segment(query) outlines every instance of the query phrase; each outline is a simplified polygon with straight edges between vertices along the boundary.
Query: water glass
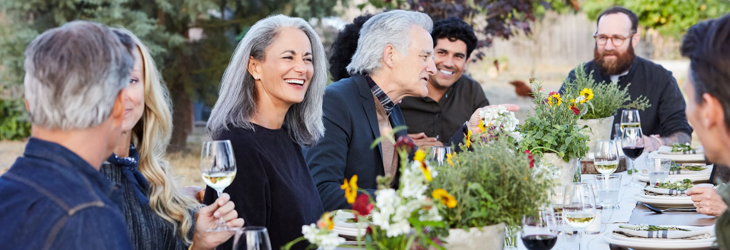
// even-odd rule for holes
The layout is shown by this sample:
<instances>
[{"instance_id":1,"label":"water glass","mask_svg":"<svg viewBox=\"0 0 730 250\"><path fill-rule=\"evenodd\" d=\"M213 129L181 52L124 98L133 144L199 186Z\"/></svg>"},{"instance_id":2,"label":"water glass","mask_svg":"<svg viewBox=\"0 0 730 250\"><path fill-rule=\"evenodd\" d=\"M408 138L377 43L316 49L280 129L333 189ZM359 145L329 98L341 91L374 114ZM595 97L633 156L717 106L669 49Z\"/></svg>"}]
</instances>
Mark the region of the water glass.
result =
<instances>
[{"instance_id":1,"label":"water glass","mask_svg":"<svg viewBox=\"0 0 730 250\"><path fill-rule=\"evenodd\" d=\"M271 245L267 231L266 227L260 227L252 226L250 227L244 227L237 231L234 237L234 246L233 250L271 250Z\"/></svg>"},{"instance_id":2,"label":"water glass","mask_svg":"<svg viewBox=\"0 0 730 250\"><path fill-rule=\"evenodd\" d=\"M646 168L647 169L650 183L650 186L655 186L659 182L667 180L669 178L669 174L672 164L672 160L667 159L656 158L658 159L647 159L646 162L647 163Z\"/></svg>"},{"instance_id":3,"label":"water glass","mask_svg":"<svg viewBox=\"0 0 730 250\"><path fill-rule=\"evenodd\" d=\"M600 203L604 210L618 209L619 199L619 194L621 183L621 175L613 174L611 175L596 175L595 184L597 191L598 195L598 199Z\"/></svg>"},{"instance_id":4,"label":"water glass","mask_svg":"<svg viewBox=\"0 0 730 250\"><path fill-rule=\"evenodd\" d=\"M434 146L432 147L431 148L431 161L434 161L438 163L438 166L443 166L447 154L451 154L452 151L450 146Z\"/></svg>"},{"instance_id":5,"label":"water glass","mask_svg":"<svg viewBox=\"0 0 730 250\"><path fill-rule=\"evenodd\" d=\"M579 232L573 228L565 222L561 212L556 212L555 215L556 222L558 233L558 237L556 245L554 246L552 250L577 250L580 242Z\"/></svg>"}]
</instances>

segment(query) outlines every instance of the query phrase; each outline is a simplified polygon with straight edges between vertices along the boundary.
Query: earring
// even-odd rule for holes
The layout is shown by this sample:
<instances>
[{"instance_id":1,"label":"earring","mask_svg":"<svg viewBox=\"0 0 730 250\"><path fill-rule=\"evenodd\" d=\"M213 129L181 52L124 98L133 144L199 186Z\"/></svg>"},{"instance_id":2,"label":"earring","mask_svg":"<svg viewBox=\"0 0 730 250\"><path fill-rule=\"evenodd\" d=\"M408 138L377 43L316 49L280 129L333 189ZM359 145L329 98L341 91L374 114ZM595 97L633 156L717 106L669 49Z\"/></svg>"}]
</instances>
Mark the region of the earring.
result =
<instances>
[{"instance_id":1,"label":"earring","mask_svg":"<svg viewBox=\"0 0 730 250\"><path fill-rule=\"evenodd\" d=\"M254 76L254 79L257 80L260 78L258 76Z\"/></svg>"}]
</instances>

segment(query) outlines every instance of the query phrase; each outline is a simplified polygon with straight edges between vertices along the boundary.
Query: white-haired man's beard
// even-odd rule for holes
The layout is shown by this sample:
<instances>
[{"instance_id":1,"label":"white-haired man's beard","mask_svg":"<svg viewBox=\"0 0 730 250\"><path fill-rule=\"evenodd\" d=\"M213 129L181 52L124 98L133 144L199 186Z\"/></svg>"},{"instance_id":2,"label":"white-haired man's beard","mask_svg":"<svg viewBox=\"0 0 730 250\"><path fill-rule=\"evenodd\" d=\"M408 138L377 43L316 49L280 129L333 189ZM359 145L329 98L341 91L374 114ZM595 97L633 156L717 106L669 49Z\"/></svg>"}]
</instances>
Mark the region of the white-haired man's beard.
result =
<instances>
[{"instance_id":1,"label":"white-haired man's beard","mask_svg":"<svg viewBox=\"0 0 730 250\"><path fill-rule=\"evenodd\" d=\"M597 47L594 47L594 59L600 71L608 75L617 75L621 74L626 71L630 68L635 58L635 56L632 44L629 44L628 50L624 53L621 53L615 50L611 51L605 51L602 53L599 52ZM604 60L607 55L612 55L616 56L615 60L609 61Z\"/></svg>"}]
</instances>

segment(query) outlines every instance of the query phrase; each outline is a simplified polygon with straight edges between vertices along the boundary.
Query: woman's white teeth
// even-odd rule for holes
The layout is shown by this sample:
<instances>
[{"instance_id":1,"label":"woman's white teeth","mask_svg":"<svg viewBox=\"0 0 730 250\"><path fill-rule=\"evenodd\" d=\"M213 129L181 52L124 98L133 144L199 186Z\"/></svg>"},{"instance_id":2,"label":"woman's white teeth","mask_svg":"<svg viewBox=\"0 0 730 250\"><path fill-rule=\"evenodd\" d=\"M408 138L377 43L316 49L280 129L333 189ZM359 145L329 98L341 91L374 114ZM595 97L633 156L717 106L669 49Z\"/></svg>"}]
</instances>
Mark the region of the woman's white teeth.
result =
<instances>
[{"instance_id":1,"label":"woman's white teeth","mask_svg":"<svg viewBox=\"0 0 730 250\"><path fill-rule=\"evenodd\" d=\"M284 81L290 84L304 85L302 84L304 84L304 80L286 80Z\"/></svg>"},{"instance_id":2,"label":"woman's white teeth","mask_svg":"<svg viewBox=\"0 0 730 250\"><path fill-rule=\"evenodd\" d=\"M451 75L455 73L451 71L439 70L440 72L447 75Z\"/></svg>"}]
</instances>

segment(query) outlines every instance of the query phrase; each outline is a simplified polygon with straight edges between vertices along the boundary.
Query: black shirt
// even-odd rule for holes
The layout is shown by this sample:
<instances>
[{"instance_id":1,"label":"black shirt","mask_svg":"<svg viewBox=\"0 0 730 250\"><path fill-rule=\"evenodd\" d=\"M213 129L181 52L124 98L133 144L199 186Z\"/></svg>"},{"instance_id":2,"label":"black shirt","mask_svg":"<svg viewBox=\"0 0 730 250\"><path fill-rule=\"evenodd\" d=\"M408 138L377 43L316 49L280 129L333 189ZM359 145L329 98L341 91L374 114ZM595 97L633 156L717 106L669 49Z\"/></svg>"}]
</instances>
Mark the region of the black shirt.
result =
<instances>
[{"instance_id":1,"label":"black shirt","mask_svg":"<svg viewBox=\"0 0 730 250\"><path fill-rule=\"evenodd\" d=\"M449 139L454 135L471 116L476 110L489 104L481 85L469 76L462 75L444 94L438 102L428 97L406 97L399 105L405 118L409 134L419 133L423 132L429 137L434 137L438 136L440 141L446 145L449 143Z\"/></svg>"},{"instance_id":2,"label":"black shirt","mask_svg":"<svg viewBox=\"0 0 730 250\"><path fill-rule=\"evenodd\" d=\"M634 100L642 95L649 99L651 107L639 112L641 122L642 132L646 135L650 135L657 134L661 136L669 136L678 132L684 132L691 136L692 130L687 121L685 113L686 104L676 81L671 72L665 69L661 66L639 57L636 57L627 75L619 77L618 83L623 89L630 83L629 91L630 98ZM592 72L593 79L597 82L604 82L607 84L612 84L609 76L599 70L595 62L592 61L585 64L586 72ZM620 123L623 109L618 109L614 118L614 123ZM575 79L574 70L568 75L571 81Z\"/></svg>"},{"instance_id":3,"label":"black shirt","mask_svg":"<svg viewBox=\"0 0 730 250\"><path fill-rule=\"evenodd\" d=\"M237 174L231 185L223 191L230 195L239 216L245 220L245 226L266 226L270 239L272 249L279 249L288 242L302 236L302 226L315 223L323 213L323 208L319 195L309 171L304 161L300 147L289 135L285 125L282 129L272 130L253 124L254 130L233 127L229 124L230 130L221 132L214 140L231 140L237 166ZM204 204L211 204L217 197L216 191L207 186L204 200ZM232 239L218 247L218 249L232 249ZM306 241L296 245L291 249L306 249Z\"/></svg>"}]
</instances>

